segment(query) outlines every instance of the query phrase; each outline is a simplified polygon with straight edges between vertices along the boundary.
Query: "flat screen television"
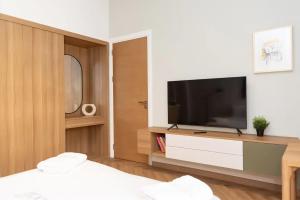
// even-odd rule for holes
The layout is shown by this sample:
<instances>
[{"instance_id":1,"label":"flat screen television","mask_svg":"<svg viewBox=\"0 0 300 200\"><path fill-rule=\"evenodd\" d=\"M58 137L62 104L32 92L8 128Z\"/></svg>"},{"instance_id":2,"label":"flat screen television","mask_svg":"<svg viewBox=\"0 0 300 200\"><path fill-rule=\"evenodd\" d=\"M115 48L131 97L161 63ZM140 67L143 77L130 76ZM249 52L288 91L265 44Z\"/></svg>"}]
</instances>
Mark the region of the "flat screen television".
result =
<instances>
[{"instance_id":1,"label":"flat screen television","mask_svg":"<svg viewBox=\"0 0 300 200\"><path fill-rule=\"evenodd\" d=\"M247 129L247 124L246 77L232 77L230 78L225 78L205 79L195 80L173 81L168 81L168 123L170 124L193 125L242 129Z\"/></svg>"}]
</instances>

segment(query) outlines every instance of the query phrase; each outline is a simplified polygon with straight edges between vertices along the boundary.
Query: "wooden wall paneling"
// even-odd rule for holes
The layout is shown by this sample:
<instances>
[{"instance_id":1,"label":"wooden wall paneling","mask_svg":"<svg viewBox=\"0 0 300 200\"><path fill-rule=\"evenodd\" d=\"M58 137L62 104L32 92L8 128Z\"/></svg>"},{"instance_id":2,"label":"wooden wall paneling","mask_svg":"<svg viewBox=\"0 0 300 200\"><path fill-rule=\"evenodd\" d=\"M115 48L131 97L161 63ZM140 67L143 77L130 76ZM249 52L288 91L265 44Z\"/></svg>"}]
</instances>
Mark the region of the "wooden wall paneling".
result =
<instances>
[{"instance_id":1,"label":"wooden wall paneling","mask_svg":"<svg viewBox=\"0 0 300 200\"><path fill-rule=\"evenodd\" d=\"M88 156L97 157L99 158L101 155L101 140L100 136L101 130L101 126L89 126L91 127L87 127L71 129L66 130L66 151L73 152L78 152L87 154Z\"/></svg>"},{"instance_id":2,"label":"wooden wall paneling","mask_svg":"<svg viewBox=\"0 0 300 200\"><path fill-rule=\"evenodd\" d=\"M104 127L100 126L93 126L89 127L89 129L90 133L89 134L89 150L88 148L89 153L88 154L92 157L98 157L98 158L102 156L102 143L103 141L101 140L102 130L100 130Z\"/></svg>"},{"instance_id":3,"label":"wooden wall paneling","mask_svg":"<svg viewBox=\"0 0 300 200\"><path fill-rule=\"evenodd\" d=\"M10 96L14 103L9 103L10 113L12 119L9 123L11 132L10 133L11 136L10 141L11 148L10 150L12 161L11 171L19 172L24 170L24 158L23 153L24 145L24 137L22 133L24 125L24 120L22 119L23 111L23 98L24 94L23 89L23 60L26 55L23 55L27 52L23 52L22 26L14 23L9 23L9 33L11 36L8 41L9 41L9 46L14 54L8 54L9 66L9 74L8 74L10 85L12 86L12 90L9 92Z\"/></svg>"},{"instance_id":4,"label":"wooden wall paneling","mask_svg":"<svg viewBox=\"0 0 300 200\"><path fill-rule=\"evenodd\" d=\"M102 88L101 79L101 72L100 53L100 47L92 47L94 48L89 48L89 62L91 67L90 70L89 84L90 86L90 99L91 103L95 104L97 110L96 115L103 117L103 111L101 105L101 97L102 93L101 92ZM102 149L103 141L104 141L102 137L103 133L100 127L90 127L90 133L89 137L90 145L89 154L95 157L100 156L103 154Z\"/></svg>"},{"instance_id":5,"label":"wooden wall paneling","mask_svg":"<svg viewBox=\"0 0 300 200\"><path fill-rule=\"evenodd\" d=\"M101 134L100 133L100 131L97 135L97 129L96 131L95 127L91 127L87 128L89 129L89 135L88 142L89 144L88 155L93 156L100 156L100 152L101 151L97 152L97 143L99 146L100 142L100 138L96 136Z\"/></svg>"},{"instance_id":6,"label":"wooden wall paneling","mask_svg":"<svg viewBox=\"0 0 300 200\"><path fill-rule=\"evenodd\" d=\"M106 123L104 125L101 130L101 142L102 140L101 150L102 156L107 157L109 157L110 152L109 149L109 66L108 62L109 54L109 47L107 46L101 46L100 49L100 64L101 66L100 71L101 87L100 94L98 91L97 94L100 95L100 109L104 111L102 111L103 118L104 118Z\"/></svg>"},{"instance_id":7,"label":"wooden wall paneling","mask_svg":"<svg viewBox=\"0 0 300 200\"><path fill-rule=\"evenodd\" d=\"M52 92L49 94L53 94L53 99L48 95L49 100L55 102L49 108L48 112L53 109L54 114L49 117L55 120L49 125L54 127L54 133L49 133L52 138L53 143L52 146L53 149L50 156L56 155L65 151L65 126L64 103L64 59L63 55L64 49L64 39L63 35L57 34L52 33L50 39L51 37L50 44L52 53L51 64L47 67L51 68L53 73L52 84L47 85Z\"/></svg>"},{"instance_id":8,"label":"wooden wall paneling","mask_svg":"<svg viewBox=\"0 0 300 200\"><path fill-rule=\"evenodd\" d=\"M66 130L66 151L71 152L78 152L87 154L88 156L97 157L99 158L101 155L101 140L100 136L101 130L101 126L89 126L91 127L86 127L71 129Z\"/></svg>"},{"instance_id":9,"label":"wooden wall paneling","mask_svg":"<svg viewBox=\"0 0 300 200\"><path fill-rule=\"evenodd\" d=\"M31 169L35 167L34 164L34 133L33 110L33 80L32 53L32 47L33 43L32 42L33 40L32 35L33 31L31 27L25 26L23 26L23 38L27 38L27 39L23 41L23 48L27 55L24 58L23 72L24 76L23 84L24 98L24 105L23 109L24 111L24 115L22 116L24 120L24 128L23 132L27 133L26 134L24 141L25 149L24 153L25 165L25 170Z\"/></svg>"},{"instance_id":10,"label":"wooden wall paneling","mask_svg":"<svg viewBox=\"0 0 300 200\"><path fill-rule=\"evenodd\" d=\"M8 169L7 174L11 174L17 172L19 172L32 167L31 160L26 160L32 158L32 154L27 156L26 152L31 152L33 146L29 146L32 142L33 129L32 128L32 113L26 109L32 108L32 103L28 101L32 92L30 79L28 82L26 75L26 69L27 65L30 73L32 55L31 52L32 32L31 28L10 22L6 22L5 28L6 26L7 40L7 62L5 66L1 66L1 68L7 68L6 78L6 93L3 97L8 97L3 109L6 113L7 119L6 139L4 139L8 145L6 148L9 156L7 161L8 163ZM29 145L25 144L27 141Z\"/></svg>"},{"instance_id":11,"label":"wooden wall paneling","mask_svg":"<svg viewBox=\"0 0 300 200\"><path fill-rule=\"evenodd\" d=\"M14 24L12 23L8 23L7 29L9 37L8 38L8 48L7 79L7 94L8 102L7 107L8 127L8 144L9 162L8 160L9 173L12 173L16 171L15 164L16 166L16 160L15 155L16 157L15 140L15 128L14 119L15 121L14 115L15 111L14 110L14 105L9 102L15 102L14 93L14 66L15 68L14 58L12 58L12 52L13 54L16 49L14 46L14 37L16 37L14 33ZM16 60L18 59L16 56Z\"/></svg>"},{"instance_id":12,"label":"wooden wall paneling","mask_svg":"<svg viewBox=\"0 0 300 200\"><path fill-rule=\"evenodd\" d=\"M95 47L93 48L89 48L89 54L90 72L89 82L90 88L90 101L94 104L96 105L97 111L97 115L103 116L104 113L102 108L101 105L102 104L101 99L103 87L101 73L101 68L100 57L101 53L100 47Z\"/></svg>"},{"instance_id":13,"label":"wooden wall paneling","mask_svg":"<svg viewBox=\"0 0 300 200\"><path fill-rule=\"evenodd\" d=\"M65 134L65 130L64 99L64 92L65 94L64 87L64 56L63 58L64 52L64 38L63 36L59 34L55 34L53 40L54 48L53 46L53 51L57 53L56 55L56 59L52 60L54 61L54 66L59 66L55 68L54 69L54 83L56 83L57 87L54 91L55 91L54 96L54 108L56 115L59 115L58 120L55 120L54 122L55 132L54 130L55 138L58 138L59 142L57 144L56 142L55 154L58 154L65 151L66 148L65 145L66 144L65 139L66 135Z\"/></svg>"},{"instance_id":14,"label":"wooden wall paneling","mask_svg":"<svg viewBox=\"0 0 300 200\"><path fill-rule=\"evenodd\" d=\"M79 152L80 150L80 135L79 135L81 130L79 128L77 129L71 130L67 130L66 133L66 151L71 152Z\"/></svg>"},{"instance_id":15,"label":"wooden wall paneling","mask_svg":"<svg viewBox=\"0 0 300 200\"><path fill-rule=\"evenodd\" d=\"M66 152L70 152L71 150L71 146L70 146L72 143L72 136L70 132L67 132L70 130L66 130Z\"/></svg>"},{"instance_id":16,"label":"wooden wall paneling","mask_svg":"<svg viewBox=\"0 0 300 200\"><path fill-rule=\"evenodd\" d=\"M45 60L45 66L43 74L45 82L45 86L46 90L44 88L45 102L45 107L44 109L46 110L44 118L45 122L45 136L44 138L45 142L45 146L47 146L45 153L46 158L50 157L54 155L54 150L56 145L55 143L59 141L53 141L55 140L54 135L54 121L57 120L53 118L54 114L54 91L55 89L51 86L56 83L54 83L54 70L52 70L56 67L52 67L54 63L53 61L56 56L55 57L55 52L51 51L53 50L53 34L49 32L45 32L46 38L46 45L45 49L46 53Z\"/></svg>"},{"instance_id":17,"label":"wooden wall paneling","mask_svg":"<svg viewBox=\"0 0 300 200\"><path fill-rule=\"evenodd\" d=\"M33 99L34 107L33 111L34 115L34 140L35 164L42 160L64 151L64 130L64 100L62 91L63 85L63 36L38 29L33 29L33 80L34 90Z\"/></svg>"},{"instance_id":18,"label":"wooden wall paneling","mask_svg":"<svg viewBox=\"0 0 300 200\"><path fill-rule=\"evenodd\" d=\"M35 78L40 78L47 81L49 80L48 76L52 77L51 69L59 66L53 66L52 59L52 54L48 52L41 56L47 57L48 64L42 63L38 68L37 73L42 72L39 74L35 74L33 67L33 45L37 45L37 41L33 39L33 28L14 23L1 21L1 93L1 118L1 159L1 176L6 175L22 171L33 168L37 162L34 163L35 153L47 151L44 158L53 154L54 139L52 137L53 133L53 121L58 120L60 115L60 120L64 122L61 110L54 114L52 100L53 93L49 93L59 86L55 85L51 91L46 87L37 92L34 88L41 86L34 83ZM34 139L39 135L39 131L35 128L39 124L38 117L46 112L47 118L42 118L44 123L48 122L47 126L43 127L40 132L47 133L45 138L40 140L40 151L35 151L34 146L35 146ZM35 108L35 99L41 99L43 106ZM60 127L58 135L62 135L64 128L60 121ZM41 40L39 52L43 46L45 50L50 48L45 48ZM46 92L50 98L48 100L43 97ZM44 66L48 70L44 71L40 66ZM40 114L35 118L33 113ZM63 46L63 37L61 36L61 43ZM48 86L51 85L52 79L50 79ZM47 55L51 55L48 59ZM48 36L51 37L52 33ZM40 75L37 77L35 75Z\"/></svg>"},{"instance_id":19,"label":"wooden wall paneling","mask_svg":"<svg viewBox=\"0 0 300 200\"><path fill-rule=\"evenodd\" d=\"M89 127L82 127L84 128L80 128L70 129L66 130L66 151L71 152L79 152L87 154L89 154L90 143L89 142L89 135L90 135L89 131Z\"/></svg>"},{"instance_id":20,"label":"wooden wall paneling","mask_svg":"<svg viewBox=\"0 0 300 200\"><path fill-rule=\"evenodd\" d=\"M0 20L0 54L0 107L1 105L0 114L0 123L1 121L0 130L0 176L3 176L9 173L8 160L9 160L8 151L8 125L7 111L5 108L8 103L7 92L7 73L8 67L7 69L8 61L8 39L7 22Z\"/></svg>"},{"instance_id":21,"label":"wooden wall paneling","mask_svg":"<svg viewBox=\"0 0 300 200\"><path fill-rule=\"evenodd\" d=\"M63 55L64 53L64 39L62 35L47 32L47 41L48 45L47 54L47 70L46 68L48 78L46 87L47 89L47 114L46 118L47 120L48 140L49 138L47 157L53 156L65 151L65 132L64 99L64 67L63 69L64 61Z\"/></svg>"},{"instance_id":22,"label":"wooden wall paneling","mask_svg":"<svg viewBox=\"0 0 300 200\"><path fill-rule=\"evenodd\" d=\"M44 48L46 39L45 36L44 31L38 29L34 29L33 34L33 81L34 89L33 95L34 109L34 129L35 133L34 138L34 143L35 159L34 163L36 164L44 158L44 150L43 133L45 132L44 127L45 120L43 118L44 113L43 112L44 105L43 104L43 67L45 66L44 57L45 57Z\"/></svg>"},{"instance_id":23,"label":"wooden wall paneling","mask_svg":"<svg viewBox=\"0 0 300 200\"><path fill-rule=\"evenodd\" d=\"M89 143L89 136L90 132L89 131L89 127L82 127L84 128L80 128L70 129L66 130L66 151L71 152L79 152L87 154L88 153Z\"/></svg>"},{"instance_id":24,"label":"wooden wall paneling","mask_svg":"<svg viewBox=\"0 0 300 200\"><path fill-rule=\"evenodd\" d=\"M83 153L88 154L89 150L88 151L89 147L89 133L90 135L89 127L85 127L87 128L81 128L78 130L76 130L77 132L80 131L77 135L74 133L74 136L78 136L76 138L76 143L78 143L77 146L78 146L77 151Z\"/></svg>"},{"instance_id":25,"label":"wooden wall paneling","mask_svg":"<svg viewBox=\"0 0 300 200\"><path fill-rule=\"evenodd\" d=\"M109 97L109 82L108 77L109 79L108 58L108 50L109 52L108 46L101 46L99 47L94 47L89 49L90 62L91 66L90 81L90 89L91 87L90 97L91 101L96 105L97 109L97 115L99 115L103 118L105 122L103 126L97 128L94 130L98 133L96 139L102 143L100 143L101 151L101 156L109 157Z\"/></svg>"}]
</instances>

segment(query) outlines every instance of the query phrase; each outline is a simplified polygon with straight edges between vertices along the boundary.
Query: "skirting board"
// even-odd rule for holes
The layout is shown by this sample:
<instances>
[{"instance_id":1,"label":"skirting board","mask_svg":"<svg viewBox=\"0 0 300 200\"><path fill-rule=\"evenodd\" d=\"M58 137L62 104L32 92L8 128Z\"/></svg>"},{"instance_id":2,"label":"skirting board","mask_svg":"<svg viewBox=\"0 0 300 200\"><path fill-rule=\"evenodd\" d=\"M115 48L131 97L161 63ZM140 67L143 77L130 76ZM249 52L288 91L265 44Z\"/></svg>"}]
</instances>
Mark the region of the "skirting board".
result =
<instances>
[{"instance_id":1,"label":"skirting board","mask_svg":"<svg viewBox=\"0 0 300 200\"><path fill-rule=\"evenodd\" d=\"M236 170L227 169L223 168L199 164L170 159L165 158L156 156L151 156L150 161L149 159L149 164L153 166L181 172L193 175L201 176L203 177L221 180L223 181L236 183L242 185L248 186L252 186L273 191L280 192L281 190L281 178L279 177L260 176Z\"/></svg>"}]
</instances>

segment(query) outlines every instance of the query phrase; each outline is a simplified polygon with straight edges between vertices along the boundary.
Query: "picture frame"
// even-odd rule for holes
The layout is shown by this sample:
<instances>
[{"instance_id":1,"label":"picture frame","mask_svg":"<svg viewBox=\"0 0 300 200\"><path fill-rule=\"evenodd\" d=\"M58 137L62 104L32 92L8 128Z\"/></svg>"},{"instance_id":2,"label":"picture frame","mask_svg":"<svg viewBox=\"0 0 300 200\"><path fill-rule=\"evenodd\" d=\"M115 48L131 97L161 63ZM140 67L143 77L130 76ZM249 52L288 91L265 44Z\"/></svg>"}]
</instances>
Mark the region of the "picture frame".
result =
<instances>
[{"instance_id":1,"label":"picture frame","mask_svg":"<svg viewBox=\"0 0 300 200\"><path fill-rule=\"evenodd\" d=\"M253 33L253 45L254 73L262 73L274 72L293 71L293 36L292 34L293 30L293 26L288 26L266 30Z\"/></svg>"}]
</instances>

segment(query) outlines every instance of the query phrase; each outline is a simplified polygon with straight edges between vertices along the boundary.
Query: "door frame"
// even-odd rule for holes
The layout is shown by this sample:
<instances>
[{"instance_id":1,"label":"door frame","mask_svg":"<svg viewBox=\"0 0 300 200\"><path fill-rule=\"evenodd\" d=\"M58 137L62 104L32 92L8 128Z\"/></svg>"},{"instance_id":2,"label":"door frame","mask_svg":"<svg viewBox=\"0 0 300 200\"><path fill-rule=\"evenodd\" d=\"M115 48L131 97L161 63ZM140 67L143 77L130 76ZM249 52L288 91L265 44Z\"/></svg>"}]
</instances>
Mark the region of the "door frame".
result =
<instances>
[{"instance_id":1,"label":"door frame","mask_svg":"<svg viewBox=\"0 0 300 200\"><path fill-rule=\"evenodd\" d=\"M114 130L114 101L113 80L113 53L112 55L113 48L113 44L115 43L127 41L145 37L147 38L147 61L148 93L148 126L152 126L153 124L153 113L152 115L153 109L153 93L152 89L153 77L152 54L152 30L145 30L147 31L143 31L126 35L118 37L112 38L110 39L109 46L109 80L109 101L110 109L109 107L110 119L110 126L109 124L110 130L109 132L110 136L110 145L109 143L110 149L110 157L114 159L114 135L115 137Z\"/></svg>"}]
</instances>

